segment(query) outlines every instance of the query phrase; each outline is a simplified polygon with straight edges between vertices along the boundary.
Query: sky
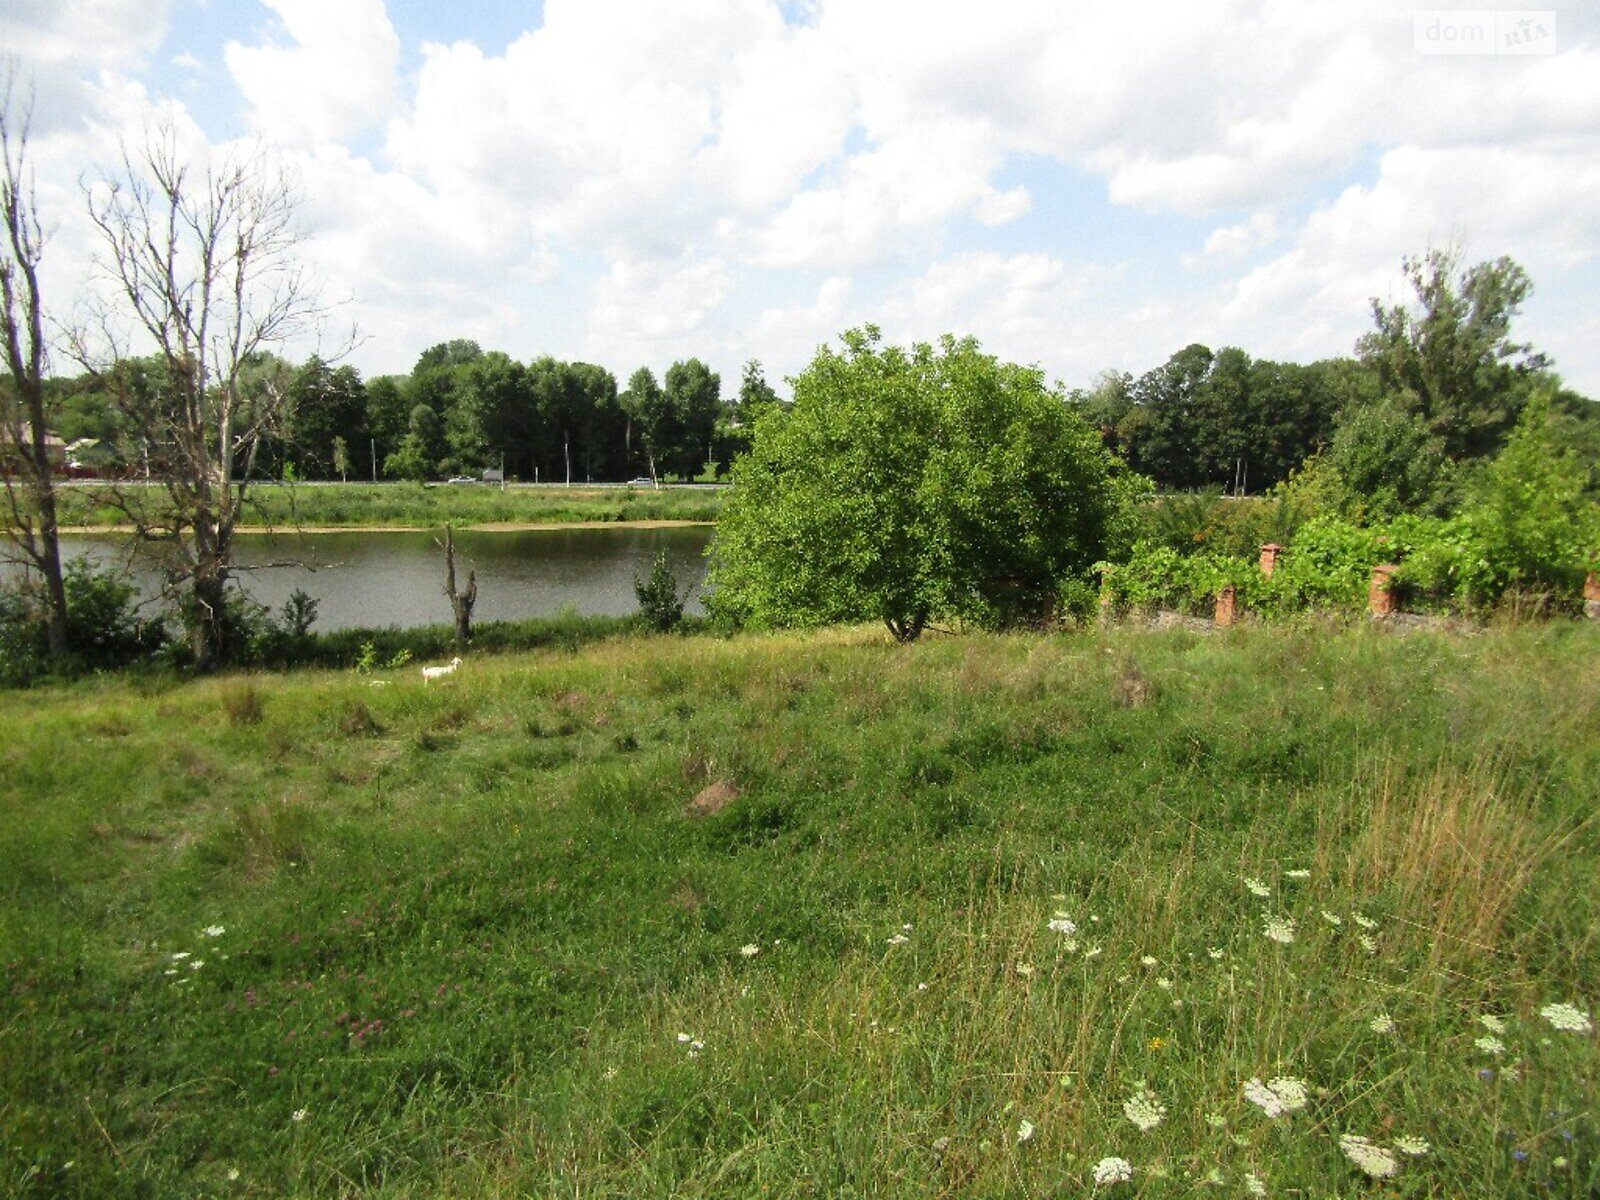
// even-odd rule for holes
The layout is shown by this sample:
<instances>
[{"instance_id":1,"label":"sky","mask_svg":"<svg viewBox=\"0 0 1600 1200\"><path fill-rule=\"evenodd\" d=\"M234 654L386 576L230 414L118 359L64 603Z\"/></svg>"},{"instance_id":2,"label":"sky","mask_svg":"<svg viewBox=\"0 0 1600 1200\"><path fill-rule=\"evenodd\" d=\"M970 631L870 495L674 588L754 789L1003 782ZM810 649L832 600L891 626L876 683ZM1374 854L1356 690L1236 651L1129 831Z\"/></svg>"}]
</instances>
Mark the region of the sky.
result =
<instances>
[{"instance_id":1,"label":"sky","mask_svg":"<svg viewBox=\"0 0 1600 1200\"><path fill-rule=\"evenodd\" d=\"M1145 372L1193 341L1296 362L1345 353L1371 324L1370 301L1404 299L1403 258L1451 244L1470 262L1511 255L1536 283L1517 328L1579 392L1600 398L1600 2L1576 0L1554 10L1420 10L1392 3L1194 1L1087 5L1066 0L49 0L4 0L0 41L35 89L31 153L46 228L46 305L61 313L98 285L83 190L157 119L174 121L198 154L256 145L291 170L301 191L301 255L331 312L330 330L358 331L346 360L367 375L406 372L428 345L464 337L524 360L543 354L603 364L620 377L696 355L722 374L727 395L751 358L778 383L844 330L872 322L897 344L970 334L1003 358L1037 365L1068 387L1091 385L1105 369Z\"/></svg>"}]
</instances>

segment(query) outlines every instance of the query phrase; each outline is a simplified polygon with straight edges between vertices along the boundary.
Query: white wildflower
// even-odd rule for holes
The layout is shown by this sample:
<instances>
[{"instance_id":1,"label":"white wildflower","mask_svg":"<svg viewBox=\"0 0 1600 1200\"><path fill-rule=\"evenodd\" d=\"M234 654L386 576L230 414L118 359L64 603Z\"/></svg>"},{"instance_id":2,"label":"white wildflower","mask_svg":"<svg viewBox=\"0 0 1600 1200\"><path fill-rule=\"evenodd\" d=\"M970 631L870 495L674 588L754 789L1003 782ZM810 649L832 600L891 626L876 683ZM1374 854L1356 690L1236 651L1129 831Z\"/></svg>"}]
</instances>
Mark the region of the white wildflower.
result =
<instances>
[{"instance_id":1,"label":"white wildflower","mask_svg":"<svg viewBox=\"0 0 1600 1200\"><path fill-rule=\"evenodd\" d=\"M1213 1111L1206 1113L1204 1119L1206 1124L1213 1129L1220 1129L1226 1127L1227 1122L1226 1118L1219 1113Z\"/></svg>"},{"instance_id":2,"label":"white wildflower","mask_svg":"<svg viewBox=\"0 0 1600 1200\"><path fill-rule=\"evenodd\" d=\"M1261 898L1265 898L1271 896L1271 888L1258 879L1244 876L1243 881L1248 890L1254 895Z\"/></svg>"},{"instance_id":3,"label":"white wildflower","mask_svg":"<svg viewBox=\"0 0 1600 1200\"><path fill-rule=\"evenodd\" d=\"M1377 944L1374 938L1367 935L1361 935L1358 940L1363 949L1369 953L1377 953Z\"/></svg>"},{"instance_id":4,"label":"white wildflower","mask_svg":"<svg viewBox=\"0 0 1600 1200\"><path fill-rule=\"evenodd\" d=\"M190 970L200 970L205 964L205 960L199 959L195 959L188 964Z\"/></svg>"},{"instance_id":5,"label":"white wildflower","mask_svg":"<svg viewBox=\"0 0 1600 1200\"><path fill-rule=\"evenodd\" d=\"M1160 1124L1166 1114L1167 1110L1156 1095L1146 1087L1134 1093L1124 1104L1123 1110L1129 1121L1142 1131L1148 1131Z\"/></svg>"},{"instance_id":6,"label":"white wildflower","mask_svg":"<svg viewBox=\"0 0 1600 1200\"><path fill-rule=\"evenodd\" d=\"M908 933L912 931L913 927L912 923L903 923L902 928L901 926L902 931Z\"/></svg>"},{"instance_id":7,"label":"white wildflower","mask_svg":"<svg viewBox=\"0 0 1600 1200\"><path fill-rule=\"evenodd\" d=\"M1207 954L1210 959L1220 961L1224 956L1224 949L1217 947L1208 948Z\"/></svg>"},{"instance_id":8,"label":"white wildflower","mask_svg":"<svg viewBox=\"0 0 1600 1200\"><path fill-rule=\"evenodd\" d=\"M1499 1038L1492 1035L1485 1035L1475 1039L1473 1044L1479 1050L1487 1054L1498 1056L1504 1053L1506 1048L1504 1042Z\"/></svg>"},{"instance_id":9,"label":"white wildflower","mask_svg":"<svg viewBox=\"0 0 1600 1200\"><path fill-rule=\"evenodd\" d=\"M176 952L170 956L172 961L181 961L191 957L191 952Z\"/></svg>"},{"instance_id":10,"label":"white wildflower","mask_svg":"<svg viewBox=\"0 0 1600 1200\"><path fill-rule=\"evenodd\" d=\"M1542 1008L1539 1013L1555 1028L1562 1031L1586 1034L1593 1031L1593 1025L1588 1014L1570 1003L1552 1003Z\"/></svg>"},{"instance_id":11,"label":"white wildflower","mask_svg":"<svg viewBox=\"0 0 1600 1200\"><path fill-rule=\"evenodd\" d=\"M910 939L902 933L897 933L887 939L887 944L891 946L900 946L908 943Z\"/></svg>"},{"instance_id":12,"label":"white wildflower","mask_svg":"<svg viewBox=\"0 0 1600 1200\"><path fill-rule=\"evenodd\" d=\"M202 935L208 938L216 938L222 936L226 931L225 927L218 925L211 925L202 930Z\"/></svg>"},{"instance_id":13,"label":"white wildflower","mask_svg":"<svg viewBox=\"0 0 1600 1200\"><path fill-rule=\"evenodd\" d=\"M942 1154L947 1150L953 1140L948 1136L942 1136L933 1142L931 1147L935 1153Z\"/></svg>"},{"instance_id":14,"label":"white wildflower","mask_svg":"<svg viewBox=\"0 0 1600 1200\"><path fill-rule=\"evenodd\" d=\"M1342 918L1336 914L1326 910L1320 910L1321 917L1329 924L1336 927L1342 926Z\"/></svg>"},{"instance_id":15,"label":"white wildflower","mask_svg":"<svg viewBox=\"0 0 1600 1200\"><path fill-rule=\"evenodd\" d=\"M1295 939L1295 923L1293 919L1285 916L1269 916L1264 919L1263 928L1264 935L1270 940L1283 944L1291 944Z\"/></svg>"},{"instance_id":16,"label":"white wildflower","mask_svg":"<svg viewBox=\"0 0 1600 1200\"><path fill-rule=\"evenodd\" d=\"M689 1058L696 1058L704 1048L704 1042L698 1039L690 1042L688 1047L687 1054Z\"/></svg>"},{"instance_id":17,"label":"white wildflower","mask_svg":"<svg viewBox=\"0 0 1600 1200\"><path fill-rule=\"evenodd\" d=\"M1053 915L1047 926L1050 931L1070 936L1077 932L1077 926L1064 911L1056 911Z\"/></svg>"},{"instance_id":18,"label":"white wildflower","mask_svg":"<svg viewBox=\"0 0 1600 1200\"><path fill-rule=\"evenodd\" d=\"M1558 1170L1565 1170L1569 1165L1569 1160L1564 1156L1558 1156L1551 1160L1551 1167Z\"/></svg>"},{"instance_id":19,"label":"white wildflower","mask_svg":"<svg viewBox=\"0 0 1600 1200\"><path fill-rule=\"evenodd\" d=\"M1017 963L1015 967L1016 973L1020 976L1025 978L1031 976L1034 972L1034 968L1031 964L1025 963Z\"/></svg>"},{"instance_id":20,"label":"white wildflower","mask_svg":"<svg viewBox=\"0 0 1600 1200\"><path fill-rule=\"evenodd\" d=\"M1496 1015L1484 1014L1478 1018L1480 1024L1492 1034L1502 1034L1506 1032L1507 1024L1504 1019Z\"/></svg>"},{"instance_id":21,"label":"white wildflower","mask_svg":"<svg viewBox=\"0 0 1600 1200\"><path fill-rule=\"evenodd\" d=\"M1025 1119L1020 1121L1016 1134L1016 1142L1019 1144L1025 1143L1033 1138L1035 1131L1035 1127L1032 1122Z\"/></svg>"},{"instance_id":22,"label":"white wildflower","mask_svg":"<svg viewBox=\"0 0 1600 1200\"><path fill-rule=\"evenodd\" d=\"M1157 965L1158 960L1154 956L1148 955L1143 955L1140 960L1141 964L1147 967L1151 967Z\"/></svg>"},{"instance_id":23,"label":"white wildflower","mask_svg":"<svg viewBox=\"0 0 1600 1200\"><path fill-rule=\"evenodd\" d=\"M1389 1014L1380 1012L1368 1022L1369 1027L1373 1032L1385 1035L1395 1033L1396 1023Z\"/></svg>"},{"instance_id":24,"label":"white wildflower","mask_svg":"<svg viewBox=\"0 0 1600 1200\"><path fill-rule=\"evenodd\" d=\"M1268 1117L1274 1119L1281 1115L1305 1108L1309 1098L1309 1088L1305 1081L1294 1077L1278 1077L1265 1084L1259 1078L1252 1078L1242 1087L1245 1099L1261 1108Z\"/></svg>"},{"instance_id":25,"label":"white wildflower","mask_svg":"<svg viewBox=\"0 0 1600 1200\"><path fill-rule=\"evenodd\" d=\"M1404 1154L1415 1157L1425 1156L1431 1152L1431 1146L1426 1140L1419 1137L1407 1135L1395 1138L1392 1143L1395 1148Z\"/></svg>"},{"instance_id":26,"label":"white wildflower","mask_svg":"<svg viewBox=\"0 0 1600 1200\"><path fill-rule=\"evenodd\" d=\"M294 1111L291 1115L292 1121L299 1123L304 1121L308 1114L308 1108L301 1108Z\"/></svg>"},{"instance_id":27,"label":"white wildflower","mask_svg":"<svg viewBox=\"0 0 1600 1200\"><path fill-rule=\"evenodd\" d=\"M1174 982L1170 979L1163 977L1156 980L1156 986L1162 990L1172 990L1174 986Z\"/></svg>"},{"instance_id":28,"label":"white wildflower","mask_svg":"<svg viewBox=\"0 0 1600 1200\"><path fill-rule=\"evenodd\" d=\"M686 1032L679 1032L676 1036L677 1043L684 1044L691 1042L693 1040L693 1036Z\"/></svg>"},{"instance_id":29,"label":"white wildflower","mask_svg":"<svg viewBox=\"0 0 1600 1200\"><path fill-rule=\"evenodd\" d=\"M1285 877L1289 879L1300 880L1310 879L1311 873L1309 869L1295 869L1285 872Z\"/></svg>"},{"instance_id":30,"label":"white wildflower","mask_svg":"<svg viewBox=\"0 0 1600 1200\"><path fill-rule=\"evenodd\" d=\"M1339 1138L1340 1149L1364 1173L1374 1178L1384 1178L1392 1176L1398 1171L1399 1163L1392 1152L1362 1136L1346 1134Z\"/></svg>"},{"instance_id":31,"label":"white wildflower","mask_svg":"<svg viewBox=\"0 0 1600 1200\"><path fill-rule=\"evenodd\" d=\"M1093 945L1086 948L1084 952L1084 958L1087 960L1097 958L1103 953L1102 947L1098 945Z\"/></svg>"},{"instance_id":32,"label":"white wildflower","mask_svg":"<svg viewBox=\"0 0 1600 1200\"><path fill-rule=\"evenodd\" d=\"M742 946L739 951L740 955L746 958L756 957L761 951L760 945L754 943L749 943Z\"/></svg>"},{"instance_id":33,"label":"white wildflower","mask_svg":"<svg viewBox=\"0 0 1600 1200\"><path fill-rule=\"evenodd\" d=\"M1371 931L1377 928L1377 922L1358 912L1351 913L1351 918L1357 926L1365 930Z\"/></svg>"},{"instance_id":34,"label":"white wildflower","mask_svg":"<svg viewBox=\"0 0 1600 1200\"><path fill-rule=\"evenodd\" d=\"M1097 1186L1107 1186L1131 1180L1133 1172L1132 1165L1125 1159L1118 1157L1108 1157L1100 1160L1093 1169L1094 1181Z\"/></svg>"},{"instance_id":35,"label":"white wildflower","mask_svg":"<svg viewBox=\"0 0 1600 1200\"><path fill-rule=\"evenodd\" d=\"M1244 1186L1247 1193L1253 1196L1266 1196L1268 1192L1265 1184L1258 1176L1251 1172L1246 1172L1243 1178Z\"/></svg>"},{"instance_id":36,"label":"white wildflower","mask_svg":"<svg viewBox=\"0 0 1600 1200\"><path fill-rule=\"evenodd\" d=\"M175 968L169 968L164 971L164 975L169 976L179 975L179 971Z\"/></svg>"}]
</instances>

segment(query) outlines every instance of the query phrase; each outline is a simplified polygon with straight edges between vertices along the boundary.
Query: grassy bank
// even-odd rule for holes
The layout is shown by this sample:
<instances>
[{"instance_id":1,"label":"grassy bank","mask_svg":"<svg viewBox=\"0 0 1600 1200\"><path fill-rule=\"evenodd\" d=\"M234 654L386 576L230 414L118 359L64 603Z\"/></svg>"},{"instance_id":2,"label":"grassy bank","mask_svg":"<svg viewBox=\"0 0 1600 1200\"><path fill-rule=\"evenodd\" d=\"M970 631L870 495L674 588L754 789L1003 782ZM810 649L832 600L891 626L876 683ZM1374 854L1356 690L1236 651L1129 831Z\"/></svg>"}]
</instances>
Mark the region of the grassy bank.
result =
<instances>
[{"instance_id":1,"label":"grassy bank","mask_svg":"<svg viewBox=\"0 0 1600 1200\"><path fill-rule=\"evenodd\" d=\"M634 521L715 521L722 501L721 490L697 489L511 487L505 490L489 485L354 484L318 485L258 485L251 489L246 523L271 527L436 528L449 521L461 526L502 524L523 525ZM106 490L93 486L77 486L61 489L61 520L63 527L90 528L125 524L128 516L108 501ZM162 503L160 488L132 488L125 493L134 502Z\"/></svg>"},{"instance_id":2,"label":"grassy bank","mask_svg":"<svg viewBox=\"0 0 1600 1200\"><path fill-rule=\"evenodd\" d=\"M7 786L0 793L0 1191L31 1196L1124 1196L1247 1195L1257 1182L1275 1195L1591 1196L1600 1183L1597 1037L1557 1003L1595 1014L1600 982L1600 632L1565 623L1458 637L1299 627L943 639L895 649L877 631L740 640L623 638L586 648L469 659L448 682L424 685L417 671L93 682L0 696ZM685 816L686 802L718 782L739 794L712 816ZM1126 1158L1132 1180L1095 1186L1097 1164ZM1369 1180L1350 1154L1398 1173Z\"/></svg>"}]
</instances>

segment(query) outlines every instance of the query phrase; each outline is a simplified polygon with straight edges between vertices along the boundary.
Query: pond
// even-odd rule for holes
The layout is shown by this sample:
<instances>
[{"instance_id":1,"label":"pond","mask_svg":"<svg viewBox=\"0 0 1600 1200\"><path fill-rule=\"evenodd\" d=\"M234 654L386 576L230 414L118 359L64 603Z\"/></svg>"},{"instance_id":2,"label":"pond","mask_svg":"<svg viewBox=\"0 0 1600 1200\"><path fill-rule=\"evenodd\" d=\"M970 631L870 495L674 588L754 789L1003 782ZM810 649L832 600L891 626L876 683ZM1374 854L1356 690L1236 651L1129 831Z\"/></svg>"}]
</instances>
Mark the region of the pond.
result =
<instances>
[{"instance_id":1,"label":"pond","mask_svg":"<svg viewBox=\"0 0 1600 1200\"><path fill-rule=\"evenodd\" d=\"M523 531L462 531L455 536L459 586L465 588L467 568L476 569L479 589L474 621L490 621L554 615L571 605L582 615L625 615L639 611L633 580L650 572L656 552L663 551L681 587L692 589L686 613L701 615L700 591L706 568L704 554L713 532L712 526L627 527L580 526ZM234 546L239 582L253 599L276 611L295 589L302 589L320 602L315 630L324 632L353 627L415 626L450 623L452 610L443 593L445 556L432 532L365 531L239 534ZM126 535L63 535L64 558L85 558L102 565L127 563L134 545ZM147 548L132 556L132 575L143 596L155 596L162 582L159 564Z\"/></svg>"}]
</instances>

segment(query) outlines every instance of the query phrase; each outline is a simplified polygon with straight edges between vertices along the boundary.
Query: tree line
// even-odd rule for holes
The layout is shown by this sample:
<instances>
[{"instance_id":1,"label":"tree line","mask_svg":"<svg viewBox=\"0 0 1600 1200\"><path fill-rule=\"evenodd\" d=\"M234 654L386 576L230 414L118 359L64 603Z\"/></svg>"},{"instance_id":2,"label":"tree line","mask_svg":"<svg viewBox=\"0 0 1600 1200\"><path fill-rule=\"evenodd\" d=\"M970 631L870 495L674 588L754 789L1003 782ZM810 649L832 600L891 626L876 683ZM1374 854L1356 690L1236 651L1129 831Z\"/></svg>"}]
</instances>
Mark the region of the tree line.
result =
<instances>
[{"instance_id":1,"label":"tree line","mask_svg":"<svg viewBox=\"0 0 1600 1200\"><path fill-rule=\"evenodd\" d=\"M1346 488L1374 514L1446 510L1453 504L1474 464L1485 462L1501 450L1533 396L1548 394L1558 437L1592 462L1600 464L1600 408L1562 384L1545 355L1512 338L1512 323L1533 287L1525 270L1507 257L1465 266L1453 249L1437 248L1404 262L1404 272L1413 296L1406 302L1371 302L1374 328L1357 341L1354 355L1300 365L1253 358L1241 348L1189 345L1143 375L1110 371L1092 387L1070 392L1069 402L1131 466L1165 491L1219 490L1234 494L1264 494L1313 459L1336 472Z\"/></svg>"}]
</instances>

